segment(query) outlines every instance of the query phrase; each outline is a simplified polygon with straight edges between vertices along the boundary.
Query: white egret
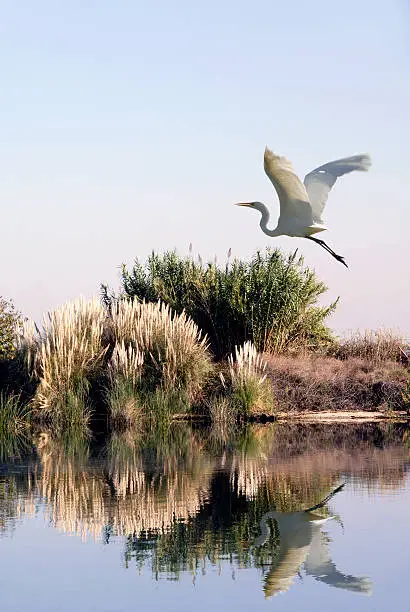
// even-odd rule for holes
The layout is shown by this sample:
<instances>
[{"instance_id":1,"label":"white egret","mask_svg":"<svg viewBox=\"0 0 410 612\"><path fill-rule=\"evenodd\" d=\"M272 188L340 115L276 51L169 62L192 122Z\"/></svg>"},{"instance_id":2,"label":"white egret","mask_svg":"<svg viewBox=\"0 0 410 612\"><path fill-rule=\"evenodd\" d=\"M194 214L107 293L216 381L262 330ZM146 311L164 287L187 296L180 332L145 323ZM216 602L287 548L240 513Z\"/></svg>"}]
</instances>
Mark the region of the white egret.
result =
<instances>
[{"instance_id":1,"label":"white egret","mask_svg":"<svg viewBox=\"0 0 410 612\"><path fill-rule=\"evenodd\" d=\"M263 203L257 201L241 203L236 205L249 207L259 211L262 215L260 225L263 232L272 238L283 235L308 238L321 246L340 262L348 267L343 257L335 253L323 240L313 237L312 234L327 230L322 219L322 214L330 191L338 177L353 171L367 171L371 165L371 160L369 154L361 154L332 161L313 170L305 176L303 184L295 172L291 162L285 157L277 156L266 146L264 157L264 170L276 189L280 203L280 214L277 226L273 231L267 227L270 216L268 209Z\"/></svg>"},{"instance_id":2,"label":"white egret","mask_svg":"<svg viewBox=\"0 0 410 612\"><path fill-rule=\"evenodd\" d=\"M330 557L328 546L328 540L321 530L322 525L334 517L323 517L313 512L324 505L345 485L341 485L331 493L321 502L312 508L297 512L284 512L270 511L263 516L260 522L261 535L253 542L253 548L265 545L269 537L270 531L268 520L272 520L275 525L275 533L279 541L278 551L276 556L276 560L271 566L266 576L264 590L266 598L278 593L287 591L303 565L306 573L317 580L328 584L334 587L367 594L371 594L371 581L365 577L357 577L343 573L337 569Z\"/></svg>"}]
</instances>

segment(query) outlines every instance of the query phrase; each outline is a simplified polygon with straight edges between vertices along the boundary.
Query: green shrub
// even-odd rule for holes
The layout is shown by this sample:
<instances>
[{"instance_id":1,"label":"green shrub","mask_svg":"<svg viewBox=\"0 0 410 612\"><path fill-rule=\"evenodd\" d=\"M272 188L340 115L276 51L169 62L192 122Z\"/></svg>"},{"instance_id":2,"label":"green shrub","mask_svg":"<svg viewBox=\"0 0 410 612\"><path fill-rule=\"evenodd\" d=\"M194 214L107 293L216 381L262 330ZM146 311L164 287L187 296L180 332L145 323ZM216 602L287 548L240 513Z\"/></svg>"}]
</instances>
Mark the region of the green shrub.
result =
<instances>
[{"instance_id":1,"label":"green shrub","mask_svg":"<svg viewBox=\"0 0 410 612\"><path fill-rule=\"evenodd\" d=\"M317 306L317 298L326 291L325 285L317 279L315 273L303 267L303 258L297 258L295 253L287 258L278 250L268 250L264 253L258 252L250 262L233 261L222 269L211 263L204 265L194 262L192 258L181 258L174 252L168 252L163 255L152 254L145 265L137 261L130 272L123 266L122 273L122 295L127 298L150 301L162 300L178 313L186 312L207 336L215 357L224 357L233 352L235 347L248 340L253 342L259 351L278 352L302 347L315 348L328 345L331 341L331 333L324 323L325 318L335 309L336 302L327 307ZM116 300L106 287L102 286L103 300L112 308Z\"/></svg>"},{"instance_id":2,"label":"green shrub","mask_svg":"<svg viewBox=\"0 0 410 612\"><path fill-rule=\"evenodd\" d=\"M16 331L17 331L22 322L22 317L16 310L12 302L0 296L0 361L10 359L14 356Z\"/></svg>"}]
</instances>

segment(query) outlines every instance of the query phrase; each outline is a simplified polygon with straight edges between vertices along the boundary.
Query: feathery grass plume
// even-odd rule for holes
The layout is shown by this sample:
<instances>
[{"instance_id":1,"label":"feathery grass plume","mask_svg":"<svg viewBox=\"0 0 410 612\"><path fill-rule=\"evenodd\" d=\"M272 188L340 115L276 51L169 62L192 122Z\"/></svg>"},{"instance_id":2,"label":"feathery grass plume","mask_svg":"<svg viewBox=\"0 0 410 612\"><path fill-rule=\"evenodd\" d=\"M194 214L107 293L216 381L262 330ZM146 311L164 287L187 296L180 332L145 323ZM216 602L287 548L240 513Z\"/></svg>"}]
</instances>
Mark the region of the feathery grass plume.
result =
<instances>
[{"instance_id":1,"label":"feathery grass plume","mask_svg":"<svg viewBox=\"0 0 410 612\"><path fill-rule=\"evenodd\" d=\"M116 345L108 365L108 383L106 394L110 417L113 424L118 424L122 423L129 425L136 422L141 413L142 409L140 395L140 387L141 373L144 360L143 353L131 344L127 346L122 342Z\"/></svg>"},{"instance_id":2,"label":"feathery grass plume","mask_svg":"<svg viewBox=\"0 0 410 612\"><path fill-rule=\"evenodd\" d=\"M43 327L35 341L34 372L39 381L33 402L39 416L50 419L59 424L66 424L74 420L77 423L88 421L89 415L87 400L90 385L101 372L105 356L108 346L104 346L104 326L106 318L106 312L97 299L86 300L81 298L50 313L44 319Z\"/></svg>"},{"instance_id":3,"label":"feathery grass plume","mask_svg":"<svg viewBox=\"0 0 410 612\"><path fill-rule=\"evenodd\" d=\"M160 384L165 390L178 389L186 391L193 400L201 390L212 368L206 337L201 337L201 333L196 324L183 312L179 315L172 312L169 306L163 303L141 302L137 298L130 301L120 299L112 309L110 325L114 342L129 345L143 354L142 382L147 390L153 390Z\"/></svg>"},{"instance_id":4,"label":"feathery grass plume","mask_svg":"<svg viewBox=\"0 0 410 612\"><path fill-rule=\"evenodd\" d=\"M335 351L335 356L341 359L360 358L375 362L390 361L399 361L402 355L402 349L407 346L403 337L393 330L385 329L379 329L377 330L366 330L362 332L352 333L348 338L341 340Z\"/></svg>"},{"instance_id":5,"label":"feathery grass plume","mask_svg":"<svg viewBox=\"0 0 410 612\"><path fill-rule=\"evenodd\" d=\"M219 267L213 262L203 263L200 258L198 262L191 257L180 258L175 252L167 252L162 255L152 253L145 265L137 261L130 272L122 267L122 292L125 297L154 302L161 300L178 313L186 312L207 336L214 355L218 358L223 358L234 351L234 347L251 340L259 351L278 353L303 347L317 349L332 343L331 331L325 326L325 319L336 307L336 302L327 307L318 306L317 300L326 290L325 285L319 281L314 272L304 267L303 258L294 255L286 256L276 249L257 253L249 263L230 258L224 266ZM103 299L109 304L115 302L107 287L102 287Z\"/></svg>"},{"instance_id":6,"label":"feathery grass plume","mask_svg":"<svg viewBox=\"0 0 410 612\"><path fill-rule=\"evenodd\" d=\"M240 415L247 416L252 412L257 410L271 413L273 408L273 394L268 380L266 376L266 363L258 353L254 345L250 342L246 342L240 347L235 347L235 356L231 355L228 357L230 385L233 397L239 409Z\"/></svg>"}]
</instances>

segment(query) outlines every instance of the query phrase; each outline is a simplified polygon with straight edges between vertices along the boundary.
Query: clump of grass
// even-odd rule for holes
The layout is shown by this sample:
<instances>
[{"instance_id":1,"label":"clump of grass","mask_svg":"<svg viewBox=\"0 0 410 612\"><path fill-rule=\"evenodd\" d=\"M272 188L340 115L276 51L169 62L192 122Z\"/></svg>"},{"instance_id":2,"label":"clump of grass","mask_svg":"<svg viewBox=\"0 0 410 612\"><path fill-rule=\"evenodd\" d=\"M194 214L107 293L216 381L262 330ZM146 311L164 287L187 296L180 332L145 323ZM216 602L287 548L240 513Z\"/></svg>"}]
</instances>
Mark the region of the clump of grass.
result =
<instances>
[{"instance_id":1,"label":"clump of grass","mask_svg":"<svg viewBox=\"0 0 410 612\"><path fill-rule=\"evenodd\" d=\"M90 415L87 399L91 383L97 378L102 369L108 345L104 346L104 326L106 318L106 311L96 299L89 300L79 299L64 306L48 314L44 321L42 330L35 335L29 330L28 336L19 341L25 352L28 364L32 363L33 374L39 382L32 402L38 416L50 420L59 425L70 423L87 423Z\"/></svg>"},{"instance_id":2,"label":"clump of grass","mask_svg":"<svg viewBox=\"0 0 410 612\"><path fill-rule=\"evenodd\" d=\"M380 329L378 330L366 330L363 332L358 332L351 334L348 338L341 340L336 349L335 355L341 359L359 358L377 362L390 361L399 361L402 355L402 349L406 344L403 338L392 330Z\"/></svg>"},{"instance_id":3,"label":"clump of grass","mask_svg":"<svg viewBox=\"0 0 410 612\"><path fill-rule=\"evenodd\" d=\"M236 421L237 412L232 401L229 397L222 395L216 395L208 401L209 414L213 427L221 431L227 428L233 427L235 425Z\"/></svg>"},{"instance_id":4,"label":"clump of grass","mask_svg":"<svg viewBox=\"0 0 410 612\"><path fill-rule=\"evenodd\" d=\"M26 429L30 421L30 408L22 402L19 395L9 394L0 391L0 437L16 436Z\"/></svg>"},{"instance_id":5,"label":"clump of grass","mask_svg":"<svg viewBox=\"0 0 410 612\"><path fill-rule=\"evenodd\" d=\"M231 397L229 397L222 395L215 395L208 400L207 404L209 411L209 416L211 420L210 437L212 443L219 447L227 445L236 431L238 412L237 408Z\"/></svg>"},{"instance_id":6,"label":"clump of grass","mask_svg":"<svg viewBox=\"0 0 410 612\"><path fill-rule=\"evenodd\" d=\"M212 364L207 345L207 338L203 337L198 327L184 312L178 315L172 312L169 306L163 303L144 303L135 299L130 301L122 300L116 303L111 312L111 333L115 344L124 344L141 353L143 357L142 372L142 382L145 388L151 391L160 385L166 393L173 389L186 392L191 400L198 396L212 369Z\"/></svg>"},{"instance_id":7,"label":"clump of grass","mask_svg":"<svg viewBox=\"0 0 410 612\"><path fill-rule=\"evenodd\" d=\"M188 412L191 407L191 402L189 397L185 391L177 388L169 389L159 386L155 390L144 394L144 406L146 413L151 420L158 424L166 425L170 423L174 414L183 414Z\"/></svg>"},{"instance_id":8,"label":"clump of grass","mask_svg":"<svg viewBox=\"0 0 410 612\"><path fill-rule=\"evenodd\" d=\"M152 254L145 265L137 261L130 272L123 266L122 275L122 292L126 298L155 302L160 299L178 313L186 312L208 337L212 351L217 358L223 358L234 351L234 347L250 340L260 352L280 352L302 348L318 348L329 345L332 341L332 336L324 321L336 306L336 302L327 307L317 306L317 300L326 290L325 285L316 278L315 273L304 267L302 258L294 254L287 257L278 250L268 250L264 253L258 252L250 262L230 261L223 267L219 267L212 261L203 266L202 261L196 262L190 257L181 258L174 252L168 252L163 255ZM115 299L107 287L102 286L103 299L110 308L115 308Z\"/></svg>"},{"instance_id":9,"label":"clump of grass","mask_svg":"<svg viewBox=\"0 0 410 612\"><path fill-rule=\"evenodd\" d=\"M111 420L115 424L123 423L129 425L135 423L140 416L142 411L140 390L141 384L141 375L144 358L143 353L131 344L127 346L123 342L115 347L108 365L108 384L106 392L106 397Z\"/></svg>"},{"instance_id":10,"label":"clump of grass","mask_svg":"<svg viewBox=\"0 0 410 612\"><path fill-rule=\"evenodd\" d=\"M247 416L253 412L261 411L271 413L273 408L273 395L271 387L266 375L266 363L251 342L246 342L242 347L235 347L235 355L228 356L228 363L229 385L233 399L238 408L239 412L242 416Z\"/></svg>"}]
</instances>

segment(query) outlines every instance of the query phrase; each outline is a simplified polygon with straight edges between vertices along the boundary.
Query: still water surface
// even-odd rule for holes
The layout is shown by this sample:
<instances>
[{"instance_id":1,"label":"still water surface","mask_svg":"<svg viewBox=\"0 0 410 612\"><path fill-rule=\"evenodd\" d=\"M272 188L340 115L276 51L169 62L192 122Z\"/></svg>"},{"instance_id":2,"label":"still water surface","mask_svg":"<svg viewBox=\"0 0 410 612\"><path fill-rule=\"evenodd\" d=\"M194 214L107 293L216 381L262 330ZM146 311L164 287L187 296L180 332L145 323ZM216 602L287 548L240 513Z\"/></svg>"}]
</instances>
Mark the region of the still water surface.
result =
<instances>
[{"instance_id":1,"label":"still water surface","mask_svg":"<svg viewBox=\"0 0 410 612\"><path fill-rule=\"evenodd\" d=\"M18 448L4 449L0 469L0 609L5 612L42 611L126 612L133 610L189 611L214 610L316 610L320 609L362 611L410 610L408 575L410 567L410 436L404 425L381 424L351 425L268 425L251 428L224 441L214 432L195 430L184 424L172 426L170 431L143 435L125 432L104 440L57 440L44 431ZM322 508L304 513L342 483L346 485Z\"/></svg>"}]
</instances>

